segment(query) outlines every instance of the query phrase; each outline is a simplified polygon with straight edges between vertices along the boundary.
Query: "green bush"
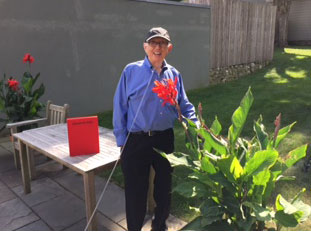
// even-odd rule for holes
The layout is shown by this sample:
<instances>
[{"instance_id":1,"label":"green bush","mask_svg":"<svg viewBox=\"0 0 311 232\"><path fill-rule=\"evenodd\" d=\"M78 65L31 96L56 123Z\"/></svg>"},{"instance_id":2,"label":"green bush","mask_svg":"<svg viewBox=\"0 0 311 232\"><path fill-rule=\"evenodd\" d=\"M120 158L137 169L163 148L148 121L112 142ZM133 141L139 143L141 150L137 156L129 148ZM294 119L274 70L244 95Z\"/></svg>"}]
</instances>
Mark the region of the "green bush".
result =
<instances>
[{"instance_id":1,"label":"green bush","mask_svg":"<svg viewBox=\"0 0 311 232\"><path fill-rule=\"evenodd\" d=\"M311 211L310 206L302 202L300 198L305 189L303 189L290 201L285 200L280 193L276 198L274 208L268 207L268 202L275 188L276 182L294 180L294 176L283 176L284 172L298 161L306 156L307 145L303 145L289 152L285 160L281 159L277 150L278 146L291 130L295 123L293 123L280 129L281 115L276 118L274 135L269 135L265 130L261 116L254 123L254 137L250 139L239 137L246 121L248 113L253 102L253 97L250 87L232 117L232 124L229 128L227 139L220 136L222 126L216 117L210 128L206 126L202 117L202 111L199 106L199 117L201 124L199 129L190 119L182 123L186 134L186 145L188 149L188 154L177 152L170 154L160 153L167 158L173 166L184 166L192 170L186 179L183 180L172 190L187 198L197 197L203 199L200 207L196 209L201 215L186 226L184 230L263 230L267 221L274 221L278 230L283 226L288 227L295 227L299 223L307 219Z\"/></svg>"},{"instance_id":2,"label":"green bush","mask_svg":"<svg viewBox=\"0 0 311 232\"><path fill-rule=\"evenodd\" d=\"M28 53L24 56L24 63L28 63L29 67L29 71L26 71L23 75L20 82L12 77L6 80L6 74L0 82L0 111L6 116L0 119L0 121L5 123L10 122L16 122L25 120L32 119L38 115L39 111L45 106L37 100L45 93L45 88L42 82L37 89L34 89L34 85L35 85L41 73L38 73L34 78L30 71L30 64L34 62L34 58ZM4 125L0 130L1 130L6 126Z\"/></svg>"}]
</instances>

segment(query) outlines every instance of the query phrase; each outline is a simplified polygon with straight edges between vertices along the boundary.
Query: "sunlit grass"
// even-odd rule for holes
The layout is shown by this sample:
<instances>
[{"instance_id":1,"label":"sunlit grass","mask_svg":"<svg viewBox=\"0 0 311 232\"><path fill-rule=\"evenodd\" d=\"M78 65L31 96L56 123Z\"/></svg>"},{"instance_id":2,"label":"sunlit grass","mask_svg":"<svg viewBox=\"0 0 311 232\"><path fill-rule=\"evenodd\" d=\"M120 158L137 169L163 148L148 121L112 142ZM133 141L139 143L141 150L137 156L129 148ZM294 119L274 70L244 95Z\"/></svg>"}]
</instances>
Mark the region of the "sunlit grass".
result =
<instances>
[{"instance_id":1,"label":"sunlit grass","mask_svg":"<svg viewBox=\"0 0 311 232\"><path fill-rule=\"evenodd\" d=\"M301 56L311 56L311 49L309 48L310 49L306 48L302 49L298 48L286 48L284 49L285 53L291 54L295 54L297 57L299 54L301 59Z\"/></svg>"},{"instance_id":2,"label":"sunlit grass","mask_svg":"<svg viewBox=\"0 0 311 232\"><path fill-rule=\"evenodd\" d=\"M294 78L299 79L308 77L307 76L307 70L295 70L291 68L287 68L285 71L286 74L291 77Z\"/></svg>"}]
</instances>

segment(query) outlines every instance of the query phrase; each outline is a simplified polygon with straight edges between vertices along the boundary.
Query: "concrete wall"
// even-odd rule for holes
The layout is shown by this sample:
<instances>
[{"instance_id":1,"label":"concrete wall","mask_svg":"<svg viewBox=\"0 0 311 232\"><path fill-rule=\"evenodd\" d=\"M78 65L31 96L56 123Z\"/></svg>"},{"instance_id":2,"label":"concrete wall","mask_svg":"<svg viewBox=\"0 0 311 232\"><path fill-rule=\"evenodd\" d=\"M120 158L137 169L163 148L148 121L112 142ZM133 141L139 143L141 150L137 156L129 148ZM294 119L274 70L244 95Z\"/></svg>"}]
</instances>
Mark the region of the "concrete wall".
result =
<instances>
[{"instance_id":1,"label":"concrete wall","mask_svg":"<svg viewBox=\"0 0 311 232\"><path fill-rule=\"evenodd\" d=\"M294 0L296 1L292 1L290 10L289 15L288 38L288 42L295 41L310 41L311 43L311 0Z\"/></svg>"},{"instance_id":2,"label":"concrete wall","mask_svg":"<svg viewBox=\"0 0 311 232\"><path fill-rule=\"evenodd\" d=\"M153 26L163 26L169 30L174 46L173 51L166 60L182 72L186 89L208 86L210 9L175 3L171 4L165 1L160 4L155 1L109 0L12 0L0 0L0 75L5 74L19 78L26 69L26 65L22 63L23 54L29 52L34 56L35 62L32 66L32 73L41 72L40 80L46 85L46 92L41 101L50 99L57 104L69 103L71 107L70 116L81 116L112 109L113 95L121 73L127 63L145 58L142 45L146 32Z\"/></svg>"}]
</instances>

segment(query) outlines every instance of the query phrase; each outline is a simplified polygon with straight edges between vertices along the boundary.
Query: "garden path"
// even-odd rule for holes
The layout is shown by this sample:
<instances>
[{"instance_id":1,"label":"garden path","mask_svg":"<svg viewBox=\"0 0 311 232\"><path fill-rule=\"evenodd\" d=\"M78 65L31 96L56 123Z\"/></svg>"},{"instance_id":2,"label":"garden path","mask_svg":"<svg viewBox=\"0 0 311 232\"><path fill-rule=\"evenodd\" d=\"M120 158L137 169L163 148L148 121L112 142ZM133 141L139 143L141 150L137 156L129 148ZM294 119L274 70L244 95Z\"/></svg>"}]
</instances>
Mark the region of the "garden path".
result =
<instances>
[{"instance_id":1,"label":"garden path","mask_svg":"<svg viewBox=\"0 0 311 232\"><path fill-rule=\"evenodd\" d=\"M84 230L86 224L84 198L83 180L82 176L68 169L63 170L61 165L54 163L44 164L45 158L42 156L37 156L35 161L39 166L37 173L37 179L32 182L32 193L24 195L22 180L20 170L15 169L11 145L8 137L4 137L0 139L0 230L46 231L51 230L58 230L79 231ZM122 231L126 229L125 210L124 205L125 202L123 189L112 183L110 183L102 201L98 209L98 230L103 230ZM184 226L184 222L170 215L168 222L169 230L177 230ZM96 188L96 194L98 198L105 184L106 180L100 177L96 176L95 182ZM150 230L151 218L147 215L145 224L142 230Z\"/></svg>"}]
</instances>

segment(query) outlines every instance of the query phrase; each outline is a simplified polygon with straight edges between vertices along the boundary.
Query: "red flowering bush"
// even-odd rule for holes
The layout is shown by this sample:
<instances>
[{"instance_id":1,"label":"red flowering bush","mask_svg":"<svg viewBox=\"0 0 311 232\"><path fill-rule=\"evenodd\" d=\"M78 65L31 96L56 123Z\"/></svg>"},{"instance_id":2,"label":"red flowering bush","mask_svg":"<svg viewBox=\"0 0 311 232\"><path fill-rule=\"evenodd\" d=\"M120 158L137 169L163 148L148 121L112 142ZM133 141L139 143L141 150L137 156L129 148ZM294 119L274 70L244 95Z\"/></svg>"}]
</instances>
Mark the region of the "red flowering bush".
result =
<instances>
[{"instance_id":1,"label":"red flowering bush","mask_svg":"<svg viewBox=\"0 0 311 232\"><path fill-rule=\"evenodd\" d=\"M33 89L36 82L40 75L39 72L34 78L30 71L31 65L34 61L34 57L29 53L26 53L23 59L23 62L29 64L29 71L26 71L20 81L12 77L11 76L8 80L4 74L3 80L0 81L0 112L6 116L4 117L1 116L0 121L5 123L10 122L14 122L26 120L36 117L44 105L37 100L44 94L45 88L42 83L37 89ZM6 126L4 125L0 130L1 130Z\"/></svg>"}]
</instances>

